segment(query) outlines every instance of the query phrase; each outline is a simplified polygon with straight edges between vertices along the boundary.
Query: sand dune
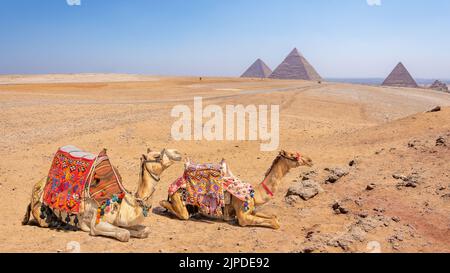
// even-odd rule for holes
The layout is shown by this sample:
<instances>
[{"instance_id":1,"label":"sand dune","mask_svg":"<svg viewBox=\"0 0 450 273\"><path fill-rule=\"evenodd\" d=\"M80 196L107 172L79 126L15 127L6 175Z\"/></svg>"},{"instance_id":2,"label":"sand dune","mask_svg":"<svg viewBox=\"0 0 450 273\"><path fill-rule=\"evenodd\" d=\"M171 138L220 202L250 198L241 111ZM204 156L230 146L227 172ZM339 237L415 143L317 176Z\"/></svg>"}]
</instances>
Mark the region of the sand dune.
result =
<instances>
[{"instance_id":1,"label":"sand dune","mask_svg":"<svg viewBox=\"0 0 450 273\"><path fill-rule=\"evenodd\" d=\"M46 75L25 77L0 76L0 125L2 137L0 141L0 192L2 197L0 235L0 251L54 252L65 247L69 241L79 241L83 252L351 252L367 252L369 242L378 241L382 252L450 252L450 168L450 95L423 89L384 88L350 84L222 78L177 78L112 75ZM185 155L201 162L217 162L226 157L234 173L252 184L260 183L276 152L264 153L259 151L259 142L242 142L172 141L169 129L174 119L170 117L170 108L180 103L192 105L193 96L203 96L206 102L223 106L227 104L279 104L281 111L281 147L288 150L297 150L313 158L315 175L308 175L325 190L306 202L298 198L284 199L288 188L297 185L309 168L296 169L287 176L273 201L262 208L265 212L277 214L282 226L280 230L257 228L243 228L231 223L196 220L182 222L164 214L152 213L145 224L152 228L152 234L145 240L132 239L129 243L121 243L108 238L92 237L82 232L58 232L20 224L33 184L48 173L54 151L60 146L72 144L95 153L106 147L114 164L118 166L127 188L134 190L138 179L139 157L147 148L177 148ZM180 163L172 167L163 176L154 198L154 207L158 209L158 201L166 198L167 186L183 171ZM347 169L349 174L333 184L324 184L329 172L323 169L336 167ZM406 186L392 175L412 176L417 187ZM348 210L347 214L336 214L332 207L335 201ZM424 113L436 105L444 106L438 113ZM448 146L435 145L440 136ZM366 190L369 184L374 184L374 189ZM348 163L352 160L356 162L351 168Z\"/></svg>"}]
</instances>

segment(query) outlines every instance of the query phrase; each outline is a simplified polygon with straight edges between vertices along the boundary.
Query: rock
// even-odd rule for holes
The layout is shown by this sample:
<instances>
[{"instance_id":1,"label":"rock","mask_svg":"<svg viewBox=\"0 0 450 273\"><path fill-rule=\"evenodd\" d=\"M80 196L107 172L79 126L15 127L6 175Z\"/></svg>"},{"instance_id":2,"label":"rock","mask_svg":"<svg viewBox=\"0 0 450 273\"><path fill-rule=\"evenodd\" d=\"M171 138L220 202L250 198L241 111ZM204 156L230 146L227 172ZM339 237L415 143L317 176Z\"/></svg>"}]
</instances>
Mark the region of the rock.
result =
<instances>
[{"instance_id":1,"label":"rock","mask_svg":"<svg viewBox=\"0 0 450 273\"><path fill-rule=\"evenodd\" d=\"M332 204L332 208L336 214L347 214L350 212L349 205L350 199L345 199L341 201L336 201Z\"/></svg>"},{"instance_id":2,"label":"rock","mask_svg":"<svg viewBox=\"0 0 450 273\"><path fill-rule=\"evenodd\" d=\"M408 178L406 176L398 174L394 174L393 177L394 179L398 179L405 180Z\"/></svg>"},{"instance_id":3,"label":"rock","mask_svg":"<svg viewBox=\"0 0 450 273\"><path fill-rule=\"evenodd\" d=\"M383 208L374 208L373 210L379 214L382 215L385 211L385 209Z\"/></svg>"},{"instance_id":4,"label":"rock","mask_svg":"<svg viewBox=\"0 0 450 273\"><path fill-rule=\"evenodd\" d=\"M323 235L318 232L311 231L306 234L305 240L302 244L302 249L297 252L304 253L327 253L326 246L331 237L327 235Z\"/></svg>"},{"instance_id":5,"label":"rock","mask_svg":"<svg viewBox=\"0 0 450 273\"><path fill-rule=\"evenodd\" d=\"M291 196L286 196L285 198L285 202L290 205L293 205L298 202L301 198L299 196L295 195L289 195Z\"/></svg>"},{"instance_id":6,"label":"rock","mask_svg":"<svg viewBox=\"0 0 450 273\"><path fill-rule=\"evenodd\" d=\"M441 107L440 106L436 106L436 107L428 111L427 112L427 113L440 112L441 111Z\"/></svg>"},{"instance_id":7,"label":"rock","mask_svg":"<svg viewBox=\"0 0 450 273\"><path fill-rule=\"evenodd\" d=\"M348 232L351 237L356 240L360 242L363 242L366 238L367 232L364 231L361 227L357 225L353 225L352 227L351 225L349 232Z\"/></svg>"},{"instance_id":8,"label":"rock","mask_svg":"<svg viewBox=\"0 0 450 273\"><path fill-rule=\"evenodd\" d=\"M445 92L449 92L448 86L444 83L438 80L437 80L428 88L438 91Z\"/></svg>"},{"instance_id":9,"label":"rock","mask_svg":"<svg viewBox=\"0 0 450 273\"><path fill-rule=\"evenodd\" d=\"M338 247L345 251L349 251L351 250L351 246L355 243L355 241L352 237L352 236L347 233L344 234L336 238L334 238L327 243L329 246Z\"/></svg>"},{"instance_id":10,"label":"rock","mask_svg":"<svg viewBox=\"0 0 450 273\"><path fill-rule=\"evenodd\" d=\"M373 230L378 227L382 226L382 225L381 221L375 218L371 217L368 217L360 219L354 224L356 225L363 229L365 232L369 232Z\"/></svg>"},{"instance_id":11,"label":"rock","mask_svg":"<svg viewBox=\"0 0 450 273\"><path fill-rule=\"evenodd\" d=\"M328 246L339 247L345 251L350 251L353 244L357 242L363 242L366 240L367 236L367 232L358 222L353 224L347 229L347 231L340 235L328 241Z\"/></svg>"},{"instance_id":12,"label":"rock","mask_svg":"<svg viewBox=\"0 0 450 273\"><path fill-rule=\"evenodd\" d=\"M404 239L402 235L400 234L395 234L391 236L387 239L387 240L391 245L393 249L398 250L399 250L400 246L400 241L401 243Z\"/></svg>"},{"instance_id":13,"label":"rock","mask_svg":"<svg viewBox=\"0 0 450 273\"><path fill-rule=\"evenodd\" d=\"M359 159L358 158L356 158L352 160L347 164L351 167L353 167L360 163Z\"/></svg>"},{"instance_id":14,"label":"rock","mask_svg":"<svg viewBox=\"0 0 450 273\"><path fill-rule=\"evenodd\" d=\"M402 187L410 187L415 188L418 186L419 182L419 177L418 173L412 173L412 174L407 176L396 174L393 175L393 178L399 180L401 180L402 181L396 184L397 188L399 189Z\"/></svg>"},{"instance_id":15,"label":"rock","mask_svg":"<svg viewBox=\"0 0 450 273\"><path fill-rule=\"evenodd\" d=\"M436 141L436 146L446 147L447 146L446 144L446 140L445 138L441 136L442 137L439 137Z\"/></svg>"},{"instance_id":16,"label":"rock","mask_svg":"<svg viewBox=\"0 0 450 273\"><path fill-rule=\"evenodd\" d=\"M401 221L401 219L397 216L395 216L391 218L394 222L398 222L397 223Z\"/></svg>"},{"instance_id":17,"label":"rock","mask_svg":"<svg viewBox=\"0 0 450 273\"><path fill-rule=\"evenodd\" d=\"M366 218L370 215L366 212L361 212L357 215L362 218Z\"/></svg>"},{"instance_id":18,"label":"rock","mask_svg":"<svg viewBox=\"0 0 450 273\"><path fill-rule=\"evenodd\" d=\"M303 180L303 181L312 179L317 175L316 171L312 170L313 171L304 172L301 176L301 180Z\"/></svg>"},{"instance_id":19,"label":"rock","mask_svg":"<svg viewBox=\"0 0 450 273\"><path fill-rule=\"evenodd\" d=\"M445 194L441 196L442 198L446 200L450 200L450 192L449 194Z\"/></svg>"},{"instance_id":20,"label":"rock","mask_svg":"<svg viewBox=\"0 0 450 273\"><path fill-rule=\"evenodd\" d=\"M306 201L314 197L320 193L321 192L323 192L323 190L318 183L313 180L304 180L289 188L286 197L289 197L293 195L301 197L302 199Z\"/></svg>"},{"instance_id":21,"label":"rock","mask_svg":"<svg viewBox=\"0 0 450 273\"><path fill-rule=\"evenodd\" d=\"M371 191L375 189L376 188L376 184L372 183L368 185L367 185L366 189L367 191Z\"/></svg>"},{"instance_id":22,"label":"rock","mask_svg":"<svg viewBox=\"0 0 450 273\"><path fill-rule=\"evenodd\" d=\"M335 168L331 169L327 168L324 170L327 171L330 173L328 177L324 180L326 184L331 183L335 183L340 179L345 176L349 174L349 173L350 172L345 169L339 168Z\"/></svg>"}]
</instances>

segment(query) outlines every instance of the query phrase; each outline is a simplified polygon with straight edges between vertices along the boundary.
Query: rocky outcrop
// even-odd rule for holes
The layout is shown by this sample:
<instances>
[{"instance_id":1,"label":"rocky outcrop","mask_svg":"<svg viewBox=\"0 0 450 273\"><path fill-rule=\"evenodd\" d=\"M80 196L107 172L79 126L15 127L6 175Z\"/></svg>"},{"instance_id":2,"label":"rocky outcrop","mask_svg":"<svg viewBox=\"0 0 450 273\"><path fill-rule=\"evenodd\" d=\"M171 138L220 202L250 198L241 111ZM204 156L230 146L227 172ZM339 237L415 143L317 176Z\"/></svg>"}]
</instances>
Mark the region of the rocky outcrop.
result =
<instances>
[{"instance_id":1,"label":"rocky outcrop","mask_svg":"<svg viewBox=\"0 0 450 273\"><path fill-rule=\"evenodd\" d=\"M306 201L314 197L320 193L321 192L323 192L323 190L319 184L313 180L304 180L289 188L287 193L286 196L288 198L293 196L297 196L301 198Z\"/></svg>"}]
</instances>

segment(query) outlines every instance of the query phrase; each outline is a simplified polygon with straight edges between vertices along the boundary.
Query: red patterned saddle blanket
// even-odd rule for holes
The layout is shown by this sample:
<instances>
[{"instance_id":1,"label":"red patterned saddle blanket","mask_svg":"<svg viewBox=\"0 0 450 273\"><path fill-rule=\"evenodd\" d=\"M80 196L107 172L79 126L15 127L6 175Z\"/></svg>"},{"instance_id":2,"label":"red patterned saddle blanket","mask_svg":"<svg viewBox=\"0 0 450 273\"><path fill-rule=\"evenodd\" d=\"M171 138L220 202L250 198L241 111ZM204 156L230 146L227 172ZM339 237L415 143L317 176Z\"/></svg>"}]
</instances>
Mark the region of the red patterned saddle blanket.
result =
<instances>
[{"instance_id":1,"label":"red patterned saddle blanket","mask_svg":"<svg viewBox=\"0 0 450 273\"><path fill-rule=\"evenodd\" d=\"M105 150L104 150L97 156L83 151L73 146L65 146L57 150L55 155L48 175L46 184L44 188L43 203L53 210L63 212L70 214L78 214L80 209L81 200L85 197L92 197L99 205L106 200L110 199L115 194L119 195L124 191L121 182L120 176L111 164ZM89 191L85 190L89 187Z\"/></svg>"},{"instance_id":2,"label":"red patterned saddle blanket","mask_svg":"<svg viewBox=\"0 0 450 273\"><path fill-rule=\"evenodd\" d=\"M184 174L172 183L169 187L168 193L170 197L181 188L186 190L185 193L186 204L196 206L202 214L208 215L214 217L219 217L223 216L223 209L226 204L225 200L226 192L245 202L254 197L254 191L253 186L240 180L233 176L226 176L223 165L219 164L188 164L185 168Z\"/></svg>"}]
</instances>

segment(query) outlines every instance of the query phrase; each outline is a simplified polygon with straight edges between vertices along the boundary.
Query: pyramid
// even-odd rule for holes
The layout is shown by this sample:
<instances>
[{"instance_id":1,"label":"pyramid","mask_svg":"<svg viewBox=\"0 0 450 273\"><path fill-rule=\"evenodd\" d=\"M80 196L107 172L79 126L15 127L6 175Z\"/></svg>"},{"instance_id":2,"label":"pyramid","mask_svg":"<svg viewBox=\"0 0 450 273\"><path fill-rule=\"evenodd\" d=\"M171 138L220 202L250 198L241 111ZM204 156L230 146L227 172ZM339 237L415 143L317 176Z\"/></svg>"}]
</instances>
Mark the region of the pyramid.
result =
<instances>
[{"instance_id":1,"label":"pyramid","mask_svg":"<svg viewBox=\"0 0 450 273\"><path fill-rule=\"evenodd\" d=\"M400 62L382 84L384 86L406 87L408 87L417 88L418 86L416 82L403 64Z\"/></svg>"},{"instance_id":2,"label":"pyramid","mask_svg":"<svg viewBox=\"0 0 450 273\"><path fill-rule=\"evenodd\" d=\"M244 78L267 78L272 72L272 71L261 59L257 59L244 73L241 77Z\"/></svg>"},{"instance_id":3,"label":"pyramid","mask_svg":"<svg viewBox=\"0 0 450 273\"><path fill-rule=\"evenodd\" d=\"M270 78L277 79L296 79L303 80L318 81L322 80L321 76L320 76L309 62L300 54L296 48L285 58L285 59L274 71L270 76Z\"/></svg>"},{"instance_id":4,"label":"pyramid","mask_svg":"<svg viewBox=\"0 0 450 273\"><path fill-rule=\"evenodd\" d=\"M430 89L436 90L438 91L449 92L449 90L447 84L445 84L445 83L438 80L436 80L430 87Z\"/></svg>"}]
</instances>

